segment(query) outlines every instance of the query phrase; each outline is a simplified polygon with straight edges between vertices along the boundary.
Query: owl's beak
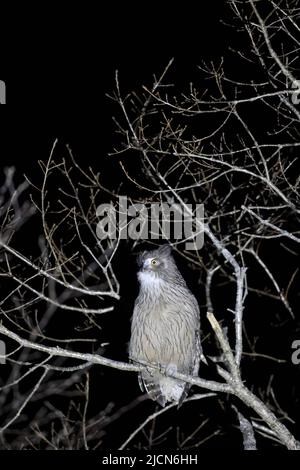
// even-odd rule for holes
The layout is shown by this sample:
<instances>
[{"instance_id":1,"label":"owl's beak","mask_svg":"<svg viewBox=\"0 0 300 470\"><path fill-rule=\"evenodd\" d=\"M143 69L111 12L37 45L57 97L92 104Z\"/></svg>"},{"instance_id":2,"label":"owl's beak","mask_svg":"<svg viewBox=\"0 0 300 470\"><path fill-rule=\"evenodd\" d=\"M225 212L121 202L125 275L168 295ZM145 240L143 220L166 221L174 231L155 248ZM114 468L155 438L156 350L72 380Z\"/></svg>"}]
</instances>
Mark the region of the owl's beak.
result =
<instances>
[{"instance_id":1,"label":"owl's beak","mask_svg":"<svg viewBox=\"0 0 300 470\"><path fill-rule=\"evenodd\" d=\"M145 252L140 252L137 257L137 263L139 268L141 269L143 268L144 260L144 256Z\"/></svg>"},{"instance_id":2,"label":"owl's beak","mask_svg":"<svg viewBox=\"0 0 300 470\"><path fill-rule=\"evenodd\" d=\"M142 269L144 271L153 271L153 268L151 262L151 258L149 258L145 260L143 264Z\"/></svg>"},{"instance_id":3,"label":"owl's beak","mask_svg":"<svg viewBox=\"0 0 300 470\"><path fill-rule=\"evenodd\" d=\"M144 260L140 267L141 272L142 271L146 271L151 269L151 265L149 257L148 259Z\"/></svg>"},{"instance_id":4,"label":"owl's beak","mask_svg":"<svg viewBox=\"0 0 300 470\"><path fill-rule=\"evenodd\" d=\"M146 262L143 262L140 267L140 271L145 271L147 269L146 264Z\"/></svg>"}]
</instances>

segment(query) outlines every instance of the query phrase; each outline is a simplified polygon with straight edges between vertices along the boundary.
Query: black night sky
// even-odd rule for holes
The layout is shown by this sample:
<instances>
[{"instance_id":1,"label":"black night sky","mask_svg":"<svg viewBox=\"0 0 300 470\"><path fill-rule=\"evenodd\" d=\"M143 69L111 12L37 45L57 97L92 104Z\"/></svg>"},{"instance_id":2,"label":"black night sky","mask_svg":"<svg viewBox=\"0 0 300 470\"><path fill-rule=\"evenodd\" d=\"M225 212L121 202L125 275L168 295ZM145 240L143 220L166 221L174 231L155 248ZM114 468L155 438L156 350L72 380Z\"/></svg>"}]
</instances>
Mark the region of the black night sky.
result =
<instances>
[{"instance_id":1,"label":"black night sky","mask_svg":"<svg viewBox=\"0 0 300 470\"><path fill-rule=\"evenodd\" d=\"M56 12L55 23L38 23L35 35L26 35L24 39L12 44L3 57L1 70L7 85L7 100L10 105L2 126L7 126L7 132L3 132L1 142L10 154L6 156L10 162L17 161L27 167L36 159L41 158L40 152L47 151L56 137L70 143L79 159L100 164L102 156L111 150L115 129L111 118L115 110L106 94L111 93L115 86L115 70L119 71L120 83L124 94L150 84L154 74L159 75L173 56L175 61L169 76L170 83L186 87L197 74L197 64L204 59L209 61L223 56L229 47L231 31L221 23L222 7L219 2L211 2L194 15L178 6L167 9L154 2L147 8L137 8L138 3L133 2L129 5L104 2L97 12L92 9L76 11L76 20L67 21ZM14 138L14 129L18 134L18 138Z\"/></svg>"}]
</instances>

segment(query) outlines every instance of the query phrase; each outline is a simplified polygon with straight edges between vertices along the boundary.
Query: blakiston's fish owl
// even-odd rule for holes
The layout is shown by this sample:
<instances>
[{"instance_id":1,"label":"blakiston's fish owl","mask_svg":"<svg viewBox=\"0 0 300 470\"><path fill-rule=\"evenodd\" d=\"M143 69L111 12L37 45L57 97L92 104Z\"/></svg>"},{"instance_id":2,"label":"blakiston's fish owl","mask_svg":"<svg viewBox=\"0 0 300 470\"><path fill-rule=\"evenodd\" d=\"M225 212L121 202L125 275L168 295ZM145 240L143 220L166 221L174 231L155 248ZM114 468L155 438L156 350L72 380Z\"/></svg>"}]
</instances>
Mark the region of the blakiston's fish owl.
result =
<instances>
[{"instance_id":1,"label":"blakiston's fish owl","mask_svg":"<svg viewBox=\"0 0 300 470\"><path fill-rule=\"evenodd\" d=\"M130 359L134 362L144 361L161 366L160 369L147 368L139 376L139 382L141 389L146 391L152 399L165 406L166 402L176 402L180 404L187 394L190 387L188 383L167 376L163 373L178 372L194 376L198 375L201 351L200 336L200 320L198 303L186 284L176 265L169 246L164 245L153 251L140 253L138 260L139 268L138 277L140 284L140 291L136 300L132 319L129 352Z\"/></svg>"}]
</instances>

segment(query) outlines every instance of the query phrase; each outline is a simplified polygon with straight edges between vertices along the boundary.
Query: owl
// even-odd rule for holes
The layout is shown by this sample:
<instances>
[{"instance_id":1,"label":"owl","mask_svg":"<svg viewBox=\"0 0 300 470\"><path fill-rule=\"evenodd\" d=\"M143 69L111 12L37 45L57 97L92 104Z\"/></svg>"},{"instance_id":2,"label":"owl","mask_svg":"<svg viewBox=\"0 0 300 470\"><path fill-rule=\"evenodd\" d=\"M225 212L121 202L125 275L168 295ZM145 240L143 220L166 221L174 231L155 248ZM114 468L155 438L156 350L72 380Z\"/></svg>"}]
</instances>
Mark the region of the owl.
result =
<instances>
[{"instance_id":1,"label":"owl","mask_svg":"<svg viewBox=\"0 0 300 470\"><path fill-rule=\"evenodd\" d=\"M189 383L167 376L168 373L177 372L198 377L201 351L200 334L200 316L198 304L194 296L188 288L176 265L169 245L163 245L155 250L141 253L138 258L140 291L135 302L131 325L131 336L129 346L129 356L131 361L135 363L144 362L155 364L156 368L147 368L139 374L139 382L141 389L147 393L151 399L157 401L162 407L168 402L176 402L180 405L187 394L190 387Z\"/></svg>"}]
</instances>

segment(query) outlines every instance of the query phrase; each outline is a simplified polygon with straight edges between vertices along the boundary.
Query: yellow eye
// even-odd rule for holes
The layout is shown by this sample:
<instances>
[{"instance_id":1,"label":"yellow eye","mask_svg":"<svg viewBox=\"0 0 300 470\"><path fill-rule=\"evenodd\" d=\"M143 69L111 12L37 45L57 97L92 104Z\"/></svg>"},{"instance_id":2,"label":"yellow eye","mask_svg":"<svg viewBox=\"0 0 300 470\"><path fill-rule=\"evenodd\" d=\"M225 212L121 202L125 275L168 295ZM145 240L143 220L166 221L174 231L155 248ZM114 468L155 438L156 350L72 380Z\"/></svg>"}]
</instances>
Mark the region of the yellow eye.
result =
<instances>
[{"instance_id":1,"label":"yellow eye","mask_svg":"<svg viewBox=\"0 0 300 470\"><path fill-rule=\"evenodd\" d=\"M155 266L158 265L158 262L155 258L151 260L151 265Z\"/></svg>"}]
</instances>

